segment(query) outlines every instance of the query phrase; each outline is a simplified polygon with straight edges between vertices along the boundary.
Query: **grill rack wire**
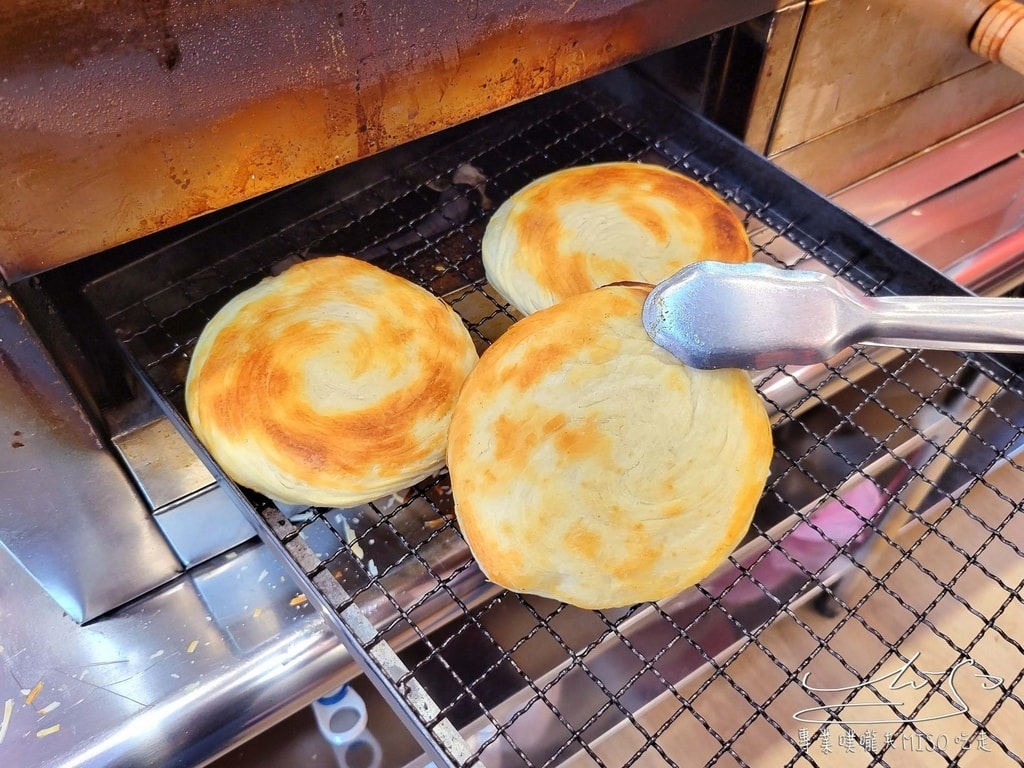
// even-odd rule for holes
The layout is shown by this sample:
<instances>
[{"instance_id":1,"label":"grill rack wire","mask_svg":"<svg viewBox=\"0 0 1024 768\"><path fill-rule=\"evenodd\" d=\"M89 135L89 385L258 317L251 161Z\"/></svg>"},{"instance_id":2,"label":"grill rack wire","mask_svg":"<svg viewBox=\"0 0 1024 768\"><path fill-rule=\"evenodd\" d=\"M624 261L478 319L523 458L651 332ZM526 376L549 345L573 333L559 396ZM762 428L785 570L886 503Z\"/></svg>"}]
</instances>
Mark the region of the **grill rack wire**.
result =
<instances>
[{"instance_id":1,"label":"grill rack wire","mask_svg":"<svg viewBox=\"0 0 1024 768\"><path fill-rule=\"evenodd\" d=\"M765 765L889 765L913 758L923 765L955 765L1000 758L1019 763L1024 747L1019 723L1024 651L1013 630L1023 615L1016 485L1024 476L1015 459L1024 421L1018 374L1004 359L898 352L873 356L857 351L810 371L769 371L757 384L773 414L776 450L769 481L748 539L715 575L672 601L595 613L499 590L481 579L456 528L445 471L402 494L351 510L283 507L232 483L211 463L212 469L437 764ZM441 295L459 312L482 350L516 319L485 283L478 246L491 209L539 175L570 165L624 159L660 162L711 186L743 215L760 261L828 269L872 293L958 293L958 288L649 86L615 73L522 104L413 145L273 194L86 286L84 292L126 354L126 359L204 459L211 461L189 432L182 398L190 351L204 325L228 299L295 260L332 252L360 255ZM953 679L966 667L989 674L969 707Z\"/></svg>"}]
</instances>

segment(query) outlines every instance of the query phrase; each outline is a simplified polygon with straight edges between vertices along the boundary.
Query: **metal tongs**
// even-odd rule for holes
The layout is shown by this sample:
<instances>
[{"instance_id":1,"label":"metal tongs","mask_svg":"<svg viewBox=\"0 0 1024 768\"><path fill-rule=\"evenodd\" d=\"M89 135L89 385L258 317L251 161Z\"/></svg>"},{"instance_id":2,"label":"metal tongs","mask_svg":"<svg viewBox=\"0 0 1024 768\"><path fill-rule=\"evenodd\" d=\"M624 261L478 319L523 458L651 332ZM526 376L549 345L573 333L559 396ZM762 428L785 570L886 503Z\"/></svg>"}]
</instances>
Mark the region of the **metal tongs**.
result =
<instances>
[{"instance_id":1,"label":"metal tongs","mask_svg":"<svg viewBox=\"0 0 1024 768\"><path fill-rule=\"evenodd\" d=\"M806 270L788 270L757 263L737 264L703 261L688 266L653 288L643 309L643 323L650 337L684 363L695 368L735 368L759 370L780 365L806 365L824 361L854 344L961 351L1024 352L1024 299L932 296L869 297L859 294L837 278Z\"/></svg>"}]
</instances>

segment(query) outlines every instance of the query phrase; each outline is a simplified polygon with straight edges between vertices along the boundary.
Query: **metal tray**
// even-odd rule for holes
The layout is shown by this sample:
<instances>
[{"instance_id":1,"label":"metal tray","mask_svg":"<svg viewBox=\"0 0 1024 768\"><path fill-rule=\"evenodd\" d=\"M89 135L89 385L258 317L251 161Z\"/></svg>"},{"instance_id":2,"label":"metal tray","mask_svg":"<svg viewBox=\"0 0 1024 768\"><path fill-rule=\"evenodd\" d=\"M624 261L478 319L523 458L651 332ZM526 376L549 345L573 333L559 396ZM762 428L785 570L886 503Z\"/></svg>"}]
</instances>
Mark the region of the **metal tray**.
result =
<instances>
[{"instance_id":1,"label":"metal tray","mask_svg":"<svg viewBox=\"0 0 1024 768\"><path fill-rule=\"evenodd\" d=\"M870 355L853 350L822 366L762 372L756 381L773 419L776 449L771 476L745 544L707 581L667 601L595 613L497 589L482 578L457 530L445 472L396 496L353 509L285 508L228 481L191 435L182 403L191 347L209 318L232 296L297 259L334 252L360 255L432 290L459 311L482 350L517 319L484 282L479 242L493 207L532 179L563 166L632 158L673 167L718 191L743 216L761 261L830 270L870 293L957 294L961 289L712 126L623 70L546 96L303 183L224 213L173 242L88 284L84 291L132 367L272 548L437 765L666 764L814 765L843 750L865 765L900 761L906 749L924 750L935 764L955 765L979 754L1015 759L1024 752L1014 719L1020 716L1021 647L1008 620L1018 612L1020 573L993 560L1019 560L1015 493L1000 488L1021 478L1016 458L1024 420L1014 360L890 351ZM969 663L988 674L979 705L964 706L949 676ZM899 669L915 696L897 696L887 686ZM933 658L912 652L923 635L938 642ZM984 496L984 514L963 503L967 496ZM987 591L983 608L973 590L978 579ZM942 707L956 711L944 721L929 719Z\"/></svg>"}]
</instances>

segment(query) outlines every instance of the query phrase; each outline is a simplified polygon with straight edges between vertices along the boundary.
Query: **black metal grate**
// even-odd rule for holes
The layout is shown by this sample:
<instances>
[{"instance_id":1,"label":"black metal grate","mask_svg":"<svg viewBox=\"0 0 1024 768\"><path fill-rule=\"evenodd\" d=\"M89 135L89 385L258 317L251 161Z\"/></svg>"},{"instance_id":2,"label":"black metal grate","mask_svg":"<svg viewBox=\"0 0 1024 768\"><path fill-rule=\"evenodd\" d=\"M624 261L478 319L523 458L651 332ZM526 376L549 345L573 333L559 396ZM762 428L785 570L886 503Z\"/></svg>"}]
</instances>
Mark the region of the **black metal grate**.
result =
<instances>
[{"instance_id":1,"label":"black metal grate","mask_svg":"<svg viewBox=\"0 0 1024 768\"><path fill-rule=\"evenodd\" d=\"M1016 459L1024 431L1024 409L1011 368L998 361L891 351L870 355L857 351L826 366L769 372L757 383L773 416L776 450L770 479L747 541L714 576L670 601L596 613L498 590L481 579L457 530L445 472L401 494L353 509L287 508L225 482L370 674L440 764L545 765L571 760L600 765L723 764L753 765L958 765L1020 761L1024 647L1015 639L1024 627L1022 531L1017 513L1024 475ZM760 260L832 270L871 292L956 293L957 288L681 108L618 74L543 97L268 197L87 286L86 295L109 324L135 367L187 434L182 391L191 348L205 324L227 299L298 258L341 252L363 256L442 295L462 315L482 350L516 319L485 283L478 248L491 209L526 183L560 167L606 160L639 159L671 166L713 187L743 214Z\"/></svg>"}]
</instances>

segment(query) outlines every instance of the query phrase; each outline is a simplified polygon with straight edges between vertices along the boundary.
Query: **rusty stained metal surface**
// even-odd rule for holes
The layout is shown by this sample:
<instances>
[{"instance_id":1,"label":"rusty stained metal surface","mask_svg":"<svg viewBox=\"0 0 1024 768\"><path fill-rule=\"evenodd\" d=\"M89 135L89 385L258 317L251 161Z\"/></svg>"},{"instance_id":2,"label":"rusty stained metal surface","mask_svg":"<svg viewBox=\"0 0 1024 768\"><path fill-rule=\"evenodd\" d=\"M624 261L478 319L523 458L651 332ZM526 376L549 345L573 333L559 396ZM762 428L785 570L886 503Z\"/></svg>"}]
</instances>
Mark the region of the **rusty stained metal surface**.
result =
<instances>
[{"instance_id":1,"label":"rusty stained metal surface","mask_svg":"<svg viewBox=\"0 0 1024 768\"><path fill-rule=\"evenodd\" d=\"M430 0L426 2L237 0L217 4L182 0L0 1L0 170L7 182L0 186L0 274L14 281L259 194L596 73L773 8L771 0L721 3L661 0L605 0L534 3L517 0Z\"/></svg>"}]
</instances>

